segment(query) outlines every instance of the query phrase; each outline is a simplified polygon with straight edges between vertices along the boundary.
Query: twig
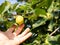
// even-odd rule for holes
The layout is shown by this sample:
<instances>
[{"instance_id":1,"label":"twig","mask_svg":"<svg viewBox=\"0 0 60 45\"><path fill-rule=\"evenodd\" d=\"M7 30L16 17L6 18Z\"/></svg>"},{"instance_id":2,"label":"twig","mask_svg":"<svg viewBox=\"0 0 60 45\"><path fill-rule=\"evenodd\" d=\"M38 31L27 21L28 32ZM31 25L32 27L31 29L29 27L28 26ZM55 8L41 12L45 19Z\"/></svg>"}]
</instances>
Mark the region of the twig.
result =
<instances>
[{"instance_id":1,"label":"twig","mask_svg":"<svg viewBox=\"0 0 60 45\"><path fill-rule=\"evenodd\" d=\"M59 31L59 27L53 31L50 35L51 37L58 29Z\"/></svg>"}]
</instances>

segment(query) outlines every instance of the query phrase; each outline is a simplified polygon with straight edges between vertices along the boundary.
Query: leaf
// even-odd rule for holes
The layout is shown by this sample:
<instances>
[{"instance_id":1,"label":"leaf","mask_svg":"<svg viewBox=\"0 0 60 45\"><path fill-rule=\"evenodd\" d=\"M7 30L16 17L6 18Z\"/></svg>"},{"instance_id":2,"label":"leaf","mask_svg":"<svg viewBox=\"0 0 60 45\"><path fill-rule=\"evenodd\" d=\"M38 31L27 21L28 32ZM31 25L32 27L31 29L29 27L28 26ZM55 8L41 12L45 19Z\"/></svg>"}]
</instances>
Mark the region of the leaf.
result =
<instances>
[{"instance_id":1,"label":"leaf","mask_svg":"<svg viewBox=\"0 0 60 45\"><path fill-rule=\"evenodd\" d=\"M3 15L0 15L0 23L4 23L2 22L6 21L6 18L3 17Z\"/></svg>"},{"instance_id":2,"label":"leaf","mask_svg":"<svg viewBox=\"0 0 60 45\"><path fill-rule=\"evenodd\" d=\"M56 25L54 21L52 20L51 20L48 26L48 31L53 31L53 27Z\"/></svg>"},{"instance_id":3,"label":"leaf","mask_svg":"<svg viewBox=\"0 0 60 45\"><path fill-rule=\"evenodd\" d=\"M15 3L13 6L13 10L15 10L19 8L19 3Z\"/></svg>"},{"instance_id":4,"label":"leaf","mask_svg":"<svg viewBox=\"0 0 60 45\"><path fill-rule=\"evenodd\" d=\"M55 0L57 1L55 3L54 0L53 0L50 6L47 11L50 13L55 10L59 10L59 5L60 7L59 3L59 0Z\"/></svg>"},{"instance_id":5,"label":"leaf","mask_svg":"<svg viewBox=\"0 0 60 45\"><path fill-rule=\"evenodd\" d=\"M46 11L43 9L36 8L35 10L35 14L38 15L42 14L40 15L46 15Z\"/></svg>"},{"instance_id":6,"label":"leaf","mask_svg":"<svg viewBox=\"0 0 60 45\"><path fill-rule=\"evenodd\" d=\"M45 43L41 44L44 45L60 45L60 38L59 40L60 36L60 35L52 36L50 36L49 33L45 39Z\"/></svg>"},{"instance_id":7,"label":"leaf","mask_svg":"<svg viewBox=\"0 0 60 45\"><path fill-rule=\"evenodd\" d=\"M47 20L48 19L43 19L39 20L32 25L33 29L42 25L44 25Z\"/></svg>"},{"instance_id":8,"label":"leaf","mask_svg":"<svg viewBox=\"0 0 60 45\"><path fill-rule=\"evenodd\" d=\"M51 36L47 38L50 44L53 45L60 45L60 38L59 40L60 36L60 35L55 35L57 36Z\"/></svg>"},{"instance_id":9,"label":"leaf","mask_svg":"<svg viewBox=\"0 0 60 45\"><path fill-rule=\"evenodd\" d=\"M38 0L32 0L32 2L31 0L32 4L37 4L35 3L40 2L40 0L36 1Z\"/></svg>"},{"instance_id":10,"label":"leaf","mask_svg":"<svg viewBox=\"0 0 60 45\"><path fill-rule=\"evenodd\" d=\"M32 21L30 22L34 22L34 20L37 20L37 15L32 14L34 15L30 15L29 14L28 19Z\"/></svg>"},{"instance_id":11,"label":"leaf","mask_svg":"<svg viewBox=\"0 0 60 45\"><path fill-rule=\"evenodd\" d=\"M37 7L42 7L48 9L52 2L52 0L43 0L41 3L37 4Z\"/></svg>"},{"instance_id":12,"label":"leaf","mask_svg":"<svg viewBox=\"0 0 60 45\"><path fill-rule=\"evenodd\" d=\"M10 5L10 2L6 1L0 5L0 14L4 14L10 7L11 3Z\"/></svg>"},{"instance_id":13,"label":"leaf","mask_svg":"<svg viewBox=\"0 0 60 45\"><path fill-rule=\"evenodd\" d=\"M0 18L0 22L3 22L4 21L3 18Z\"/></svg>"}]
</instances>

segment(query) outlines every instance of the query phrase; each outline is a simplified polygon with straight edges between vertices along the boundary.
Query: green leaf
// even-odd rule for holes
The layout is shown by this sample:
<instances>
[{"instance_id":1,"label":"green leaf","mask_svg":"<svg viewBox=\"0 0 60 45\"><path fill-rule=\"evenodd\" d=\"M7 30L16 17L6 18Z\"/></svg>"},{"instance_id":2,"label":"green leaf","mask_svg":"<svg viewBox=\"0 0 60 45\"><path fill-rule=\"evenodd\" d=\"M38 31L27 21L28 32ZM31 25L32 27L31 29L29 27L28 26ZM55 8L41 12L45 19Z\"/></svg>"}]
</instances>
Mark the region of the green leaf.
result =
<instances>
[{"instance_id":1,"label":"green leaf","mask_svg":"<svg viewBox=\"0 0 60 45\"><path fill-rule=\"evenodd\" d=\"M47 35L47 37L45 39L45 43L41 44L44 45L60 45L60 35L53 36Z\"/></svg>"},{"instance_id":2,"label":"green leaf","mask_svg":"<svg viewBox=\"0 0 60 45\"><path fill-rule=\"evenodd\" d=\"M10 7L11 3L10 5L10 2L6 1L0 5L0 14L4 14Z\"/></svg>"},{"instance_id":3,"label":"green leaf","mask_svg":"<svg viewBox=\"0 0 60 45\"><path fill-rule=\"evenodd\" d=\"M39 20L32 25L33 29L42 25L44 25L47 20L48 19L43 19Z\"/></svg>"},{"instance_id":4,"label":"green leaf","mask_svg":"<svg viewBox=\"0 0 60 45\"><path fill-rule=\"evenodd\" d=\"M52 0L43 0L41 3L37 4L37 7L42 7L48 9L52 2Z\"/></svg>"},{"instance_id":5,"label":"green leaf","mask_svg":"<svg viewBox=\"0 0 60 45\"><path fill-rule=\"evenodd\" d=\"M50 36L47 38L50 44L53 45L60 45L60 35L55 35L57 36Z\"/></svg>"},{"instance_id":6,"label":"green leaf","mask_svg":"<svg viewBox=\"0 0 60 45\"><path fill-rule=\"evenodd\" d=\"M35 10L35 14L38 15L42 14L40 15L46 15L46 11L43 9L36 8Z\"/></svg>"},{"instance_id":7,"label":"green leaf","mask_svg":"<svg viewBox=\"0 0 60 45\"><path fill-rule=\"evenodd\" d=\"M13 10L15 10L19 8L19 3L15 3L13 6Z\"/></svg>"},{"instance_id":8,"label":"green leaf","mask_svg":"<svg viewBox=\"0 0 60 45\"><path fill-rule=\"evenodd\" d=\"M36 1L38 0L32 0L32 2L31 0L32 4L37 4L35 3L40 2L40 0Z\"/></svg>"},{"instance_id":9,"label":"green leaf","mask_svg":"<svg viewBox=\"0 0 60 45\"><path fill-rule=\"evenodd\" d=\"M52 20L51 20L48 26L48 31L53 31L53 27L56 25L54 21Z\"/></svg>"}]
</instances>

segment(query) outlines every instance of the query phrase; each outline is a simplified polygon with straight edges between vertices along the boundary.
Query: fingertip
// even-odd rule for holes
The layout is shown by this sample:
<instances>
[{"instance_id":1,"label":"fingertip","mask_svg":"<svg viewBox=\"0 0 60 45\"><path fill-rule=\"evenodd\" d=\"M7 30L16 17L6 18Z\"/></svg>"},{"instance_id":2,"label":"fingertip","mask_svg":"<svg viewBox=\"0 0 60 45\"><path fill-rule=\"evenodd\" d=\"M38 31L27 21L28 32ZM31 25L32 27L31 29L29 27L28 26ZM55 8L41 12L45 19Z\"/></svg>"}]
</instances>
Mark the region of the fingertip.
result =
<instances>
[{"instance_id":1,"label":"fingertip","mask_svg":"<svg viewBox=\"0 0 60 45\"><path fill-rule=\"evenodd\" d=\"M26 28L27 32L30 31L30 28Z\"/></svg>"},{"instance_id":2,"label":"fingertip","mask_svg":"<svg viewBox=\"0 0 60 45\"><path fill-rule=\"evenodd\" d=\"M30 35L32 35L32 32L29 32Z\"/></svg>"},{"instance_id":3,"label":"fingertip","mask_svg":"<svg viewBox=\"0 0 60 45\"><path fill-rule=\"evenodd\" d=\"M24 25L26 24L22 24L18 26L23 27L26 26Z\"/></svg>"}]
</instances>

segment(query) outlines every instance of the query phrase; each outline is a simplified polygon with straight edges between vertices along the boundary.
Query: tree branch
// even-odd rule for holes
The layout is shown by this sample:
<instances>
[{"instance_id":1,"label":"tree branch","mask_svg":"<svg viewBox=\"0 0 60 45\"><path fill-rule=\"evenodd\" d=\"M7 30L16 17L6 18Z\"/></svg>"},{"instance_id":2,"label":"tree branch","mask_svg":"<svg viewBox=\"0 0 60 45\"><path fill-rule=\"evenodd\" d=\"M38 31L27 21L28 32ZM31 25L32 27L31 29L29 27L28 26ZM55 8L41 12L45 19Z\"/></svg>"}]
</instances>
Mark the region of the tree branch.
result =
<instances>
[{"instance_id":1,"label":"tree branch","mask_svg":"<svg viewBox=\"0 0 60 45\"><path fill-rule=\"evenodd\" d=\"M58 30L59 30L60 27L59 27L53 31L50 35L51 36Z\"/></svg>"}]
</instances>

